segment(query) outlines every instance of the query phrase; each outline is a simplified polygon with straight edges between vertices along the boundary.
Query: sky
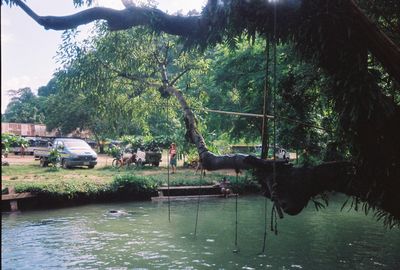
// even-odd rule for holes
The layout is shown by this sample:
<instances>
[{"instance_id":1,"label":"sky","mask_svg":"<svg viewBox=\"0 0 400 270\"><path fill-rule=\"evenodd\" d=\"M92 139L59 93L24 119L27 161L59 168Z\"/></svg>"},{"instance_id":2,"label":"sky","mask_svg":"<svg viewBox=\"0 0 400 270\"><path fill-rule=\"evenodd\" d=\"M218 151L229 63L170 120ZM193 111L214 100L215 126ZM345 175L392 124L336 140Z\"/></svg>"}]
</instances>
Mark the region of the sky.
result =
<instances>
[{"instance_id":1,"label":"sky","mask_svg":"<svg viewBox=\"0 0 400 270\"><path fill-rule=\"evenodd\" d=\"M46 85L59 65L54 58L61 40L62 31L46 30L35 22L18 7L14 6L11 8L3 4L1 7L1 111L3 114L10 99L8 94L8 90L15 90L26 87L29 87L36 93L39 86ZM73 0L26 0L28 6L39 15L69 15L85 8L74 9ZM158 9L172 13L180 10L184 14L190 10L195 9L199 11L206 4L206 0L158 0ZM124 9L121 0L98 0L98 5L119 9ZM82 26L77 29L84 32L88 30L90 26Z\"/></svg>"}]
</instances>

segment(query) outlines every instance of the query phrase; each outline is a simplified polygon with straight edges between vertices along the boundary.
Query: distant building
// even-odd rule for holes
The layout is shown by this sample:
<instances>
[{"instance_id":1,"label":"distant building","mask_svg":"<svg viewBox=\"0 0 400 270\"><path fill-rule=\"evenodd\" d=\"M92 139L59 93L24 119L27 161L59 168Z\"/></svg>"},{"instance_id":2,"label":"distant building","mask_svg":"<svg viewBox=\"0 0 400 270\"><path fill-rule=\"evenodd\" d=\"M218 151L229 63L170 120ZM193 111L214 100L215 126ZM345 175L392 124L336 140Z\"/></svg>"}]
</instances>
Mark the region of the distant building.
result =
<instances>
[{"instance_id":1,"label":"distant building","mask_svg":"<svg viewBox=\"0 0 400 270\"><path fill-rule=\"evenodd\" d=\"M12 123L2 122L1 125L1 133L9 133L22 136L32 136L30 137L39 136L55 136L55 131L49 132L46 131L46 125L42 124L19 123Z\"/></svg>"},{"instance_id":2,"label":"distant building","mask_svg":"<svg viewBox=\"0 0 400 270\"><path fill-rule=\"evenodd\" d=\"M60 132L56 129L51 131L50 132L46 131L46 125L42 124L18 123L13 123L1 122L1 133L10 133L16 135L27 137L52 137L61 136ZM88 138L93 134L89 130L85 130L81 131L80 129L76 129L75 131L65 136L72 137Z\"/></svg>"}]
</instances>

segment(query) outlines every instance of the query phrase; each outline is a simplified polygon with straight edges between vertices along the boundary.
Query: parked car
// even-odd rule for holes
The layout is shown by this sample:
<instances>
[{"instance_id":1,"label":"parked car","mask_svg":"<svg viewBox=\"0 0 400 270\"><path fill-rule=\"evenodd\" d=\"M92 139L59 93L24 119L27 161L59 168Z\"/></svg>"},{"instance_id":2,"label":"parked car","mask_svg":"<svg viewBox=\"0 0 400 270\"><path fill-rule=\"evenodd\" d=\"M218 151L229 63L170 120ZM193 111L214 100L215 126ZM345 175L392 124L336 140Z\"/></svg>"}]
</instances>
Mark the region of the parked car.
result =
<instances>
[{"instance_id":1,"label":"parked car","mask_svg":"<svg viewBox=\"0 0 400 270\"><path fill-rule=\"evenodd\" d=\"M35 143L33 147L33 154L35 159L39 159L39 156L38 156L34 154L40 150L47 150L48 147L50 142L52 142L48 139L38 138L35 142Z\"/></svg>"},{"instance_id":2,"label":"parked car","mask_svg":"<svg viewBox=\"0 0 400 270\"><path fill-rule=\"evenodd\" d=\"M162 157L161 151L143 151L139 148L136 152L136 156L135 160L137 165L140 166L147 164L150 164L156 167L158 167L161 161L161 155Z\"/></svg>"},{"instance_id":3,"label":"parked car","mask_svg":"<svg viewBox=\"0 0 400 270\"><path fill-rule=\"evenodd\" d=\"M39 157L40 163L41 166L46 167L50 162L49 158L51 149L57 149L61 154L60 162L63 168L67 168L79 166L88 166L88 168L94 168L97 163L97 155L92 149L85 141L80 139L64 138L56 138L53 143L49 143L48 149L44 150L39 150L35 151L34 155Z\"/></svg>"},{"instance_id":4,"label":"parked car","mask_svg":"<svg viewBox=\"0 0 400 270\"><path fill-rule=\"evenodd\" d=\"M86 140L86 141L92 149L96 149L97 147L97 142L92 140Z\"/></svg>"}]
</instances>

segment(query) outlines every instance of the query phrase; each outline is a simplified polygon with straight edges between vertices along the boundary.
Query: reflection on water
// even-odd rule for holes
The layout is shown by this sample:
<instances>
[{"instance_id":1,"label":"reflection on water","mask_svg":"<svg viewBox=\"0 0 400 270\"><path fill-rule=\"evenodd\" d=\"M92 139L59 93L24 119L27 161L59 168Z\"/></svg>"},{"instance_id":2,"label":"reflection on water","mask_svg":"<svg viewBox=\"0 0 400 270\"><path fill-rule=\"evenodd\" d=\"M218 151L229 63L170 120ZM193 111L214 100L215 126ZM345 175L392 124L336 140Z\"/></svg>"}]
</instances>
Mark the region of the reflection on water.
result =
<instances>
[{"instance_id":1,"label":"reflection on water","mask_svg":"<svg viewBox=\"0 0 400 270\"><path fill-rule=\"evenodd\" d=\"M260 197L245 197L239 199L238 247L240 252L234 254L235 226L235 199L213 199L201 201L197 232L194 236L197 200L171 202L171 223L168 222L168 211L166 202L152 202L109 204L100 204L49 211L24 212L16 215L2 214L2 269L400 269L400 235L398 229L388 230L369 216L352 211L339 211L343 199L338 198L331 202L327 209L317 212L310 207L295 217L287 216L278 222L279 235L275 236L268 230L266 252L262 254L264 219L264 199Z\"/></svg>"}]
</instances>

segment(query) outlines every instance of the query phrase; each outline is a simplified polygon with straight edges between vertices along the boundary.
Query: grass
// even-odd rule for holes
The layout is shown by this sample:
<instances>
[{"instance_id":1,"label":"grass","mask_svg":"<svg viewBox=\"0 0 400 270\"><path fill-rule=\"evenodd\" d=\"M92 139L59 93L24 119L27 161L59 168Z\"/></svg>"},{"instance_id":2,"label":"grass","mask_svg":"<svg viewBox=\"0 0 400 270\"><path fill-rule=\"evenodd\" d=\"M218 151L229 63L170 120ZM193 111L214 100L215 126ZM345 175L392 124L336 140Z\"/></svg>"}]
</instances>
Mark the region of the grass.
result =
<instances>
[{"instance_id":1,"label":"grass","mask_svg":"<svg viewBox=\"0 0 400 270\"><path fill-rule=\"evenodd\" d=\"M27 165L14 165L2 168L2 189L11 186L15 187L16 192L35 192L42 195L60 200L69 200L79 198L88 198L92 199L105 198L120 198L118 199L130 198L147 199L155 194L157 187L163 185L167 185L169 179L170 186L191 185L210 185L219 182L223 177L227 177L231 183L233 191L242 193L246 191L255 192L259 191L258 185L254 183L248 175L240 176L237 183L234 175L229 175L218 172L207 172L207 175L201 178L199 173L195 174L193 169L178 169L177 173L168 175L167 168L160 167L158 168L152 167L115 169L109 166L91 169L81 168L67 169L43 168L36 164L31 164Z\"/></svg>"},{"instance_id":2,"label":"grass","mask_svg":"<svg viewBox=\"0 0 400 270\"><path fill-rule=\"evenodd\" d=\"M100 183L107 183L111 182L117 171L111 170L93 169L79 168L68 170L50 168L52 167L43 168L38 165L11 165L13 166L2 167L2 186L15 186L21 184L27 184L36 183L49 184L63 182L86 181Z\"/></svg>"}]
</instances>

